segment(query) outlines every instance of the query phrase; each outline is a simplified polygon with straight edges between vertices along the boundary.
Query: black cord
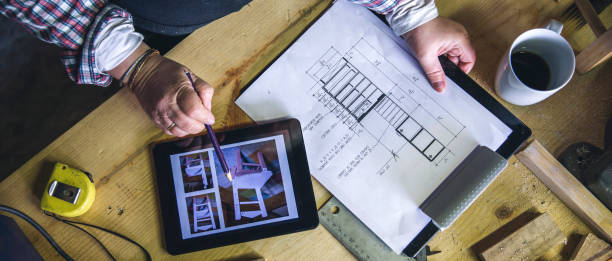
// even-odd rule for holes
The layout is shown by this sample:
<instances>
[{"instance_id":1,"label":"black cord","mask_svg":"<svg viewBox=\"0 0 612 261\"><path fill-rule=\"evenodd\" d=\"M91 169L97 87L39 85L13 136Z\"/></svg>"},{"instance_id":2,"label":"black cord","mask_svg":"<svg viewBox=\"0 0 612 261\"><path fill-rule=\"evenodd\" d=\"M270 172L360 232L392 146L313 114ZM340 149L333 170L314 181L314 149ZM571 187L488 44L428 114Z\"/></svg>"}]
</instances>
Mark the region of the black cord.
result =
<instances>
[{"instance_id":1,"label":"black cord","mask_svg":"<svg viewBox=\"0 0 612 261\"><path fill-rule=\"evenodd\" d=\"M24 213L20 211L10 207L4 205L0 205L0 210L2 210L10 213L20 217L22 218L29 223L41 233L45 238L63 258L68 261L73 261L73 260L57 243L39 224Z\"/></svg>"},{"instance_id":2,"label":"black cord","mask_svg":"<svg viewBox=\"0 0 612 261\"><path fill-rule=\"evenodd\" d=\"M92 227L103 231L112 234L121 238L137 246L145 253L147 261L151 261L152 260L150 255L148 251L141 245L133 240L117 232L112 231L108 229L91 224L83 223L81 222L62 219L54 215L45 212L45 215L46 214L55 218L56 219L65 223L69 223L82 225Z\"/></svg>"},{"instance_id":3,"label":"black cord","mask_svg":"<svg viewBox=\"0 0 612 261\"><path fill-rule=\"evenodd\" d=\"M114 257L101 241L89 232L86 230L80 227L70 223L65 220L61 219L54 215L50 214L49 214L45 211L44 213L47 215L52 217L59 221L78 229L82 231L88 235L98 243L109 256L113 261L116 261L115 257Z\"/></svg>"},{"instance_id":4,"label":"black cord","mask_svg":"<svg viewBox=\"0 0 612 261\"><path fill-rule=\"evenodd\" d=\"M45 214L54 218L59 221L72 226L84 232L95 240L99 244L100 244L106 253L110 256L112 260L116 260L107 248L93 235L86 230L73 224L82 225L92 227L117 236L137 246L145 253L147 261L152 261L151 257L148 251L144 247L133 240L117 232L91 224L68 220L60 218L53 214L51 214L45 211ZM35 221L24 213L11 207L0 205L0 210L6 211L22 218L29 223L41 233L54 248L65 260L70 261L74 261L42 227Z\"/></svg>"}]
</instances>

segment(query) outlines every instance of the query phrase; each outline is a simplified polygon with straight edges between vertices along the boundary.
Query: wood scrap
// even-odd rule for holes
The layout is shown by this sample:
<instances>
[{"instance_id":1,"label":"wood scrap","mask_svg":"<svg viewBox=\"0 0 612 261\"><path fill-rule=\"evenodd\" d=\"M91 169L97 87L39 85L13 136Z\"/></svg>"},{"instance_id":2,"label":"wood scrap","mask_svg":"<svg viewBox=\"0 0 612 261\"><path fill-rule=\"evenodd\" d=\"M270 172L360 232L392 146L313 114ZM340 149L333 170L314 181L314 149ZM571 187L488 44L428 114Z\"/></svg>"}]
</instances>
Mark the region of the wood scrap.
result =
<instances>
[{"instance_id":1,"label":"wood scrap","mask_svg":"<svg viewBox=\"0 0 612 261\"><path fill-rule=\"evenodd\" d=\"M505 260L535 260L546 253L550 249L555 246L565 242L566 238L549 214L543 213L499 242L493 245L481 253L480 256L484 261Z\"/></svg>"},{"instance_id":2,"label":"wood scrap","mask_svg":"<svg viewBox=\"0 0 612 261\"><path fill-rule=\"evenodd\" d=\"M541 180L559 199L588 225L596 231L598 235L610 243L612 240L612 213L560 163L535 139L522 151L517 154L517 158Z\"/></svg>"},{"instance_id":3,"label":"wood scrap","mask_svg":"<svg viewBox=\"0 0 612 261\"><path fill-rule=\"evenodd\" d=\"M612 55L612 29L607 31L596 39L596 40L582 51L576 56L576 69L579 73L583 74L589 71L598 65L609 59Z\"/></svg>"},{"instance_id":4,"label":"wood scrap","mask_svg":"<svg viewBox=\"0 0 612 261\"><path fill-rule=\"evenodd\" d=\"M578 245L570 260L575 261L606 261L612 259L612 246L591 233L587 234L589 235L584 236Z\"/></svg>"}]
</instances>

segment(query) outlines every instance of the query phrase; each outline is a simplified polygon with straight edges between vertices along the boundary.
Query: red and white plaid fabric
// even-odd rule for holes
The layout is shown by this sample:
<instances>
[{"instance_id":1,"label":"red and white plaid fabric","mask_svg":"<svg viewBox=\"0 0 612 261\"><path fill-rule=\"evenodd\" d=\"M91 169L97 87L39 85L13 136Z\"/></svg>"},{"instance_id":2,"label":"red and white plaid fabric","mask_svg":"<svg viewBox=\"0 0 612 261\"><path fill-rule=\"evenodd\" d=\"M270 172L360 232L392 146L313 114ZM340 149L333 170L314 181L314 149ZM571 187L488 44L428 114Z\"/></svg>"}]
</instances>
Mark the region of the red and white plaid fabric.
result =
<instances>
[{"instance_id":1,"label":"red and white plaid fabric","mask_svg":"<svg viewBox=\"0 0 612 261\"><path fill-rule=\"evenodd\" d=\"M104 0L71 0L53 1L45 0L35 1L12 0L0 2L0 13L16 20L35 36L42 40L65 48L62 60L71 79L80 84L93 84L101 86L108 86L112 80L110 76L98 70L95 64L95 55L93 44L98 34L111 19L117 17L131 18L130 14L117 6L109 4Z\"/></svg>"}]
</instances>

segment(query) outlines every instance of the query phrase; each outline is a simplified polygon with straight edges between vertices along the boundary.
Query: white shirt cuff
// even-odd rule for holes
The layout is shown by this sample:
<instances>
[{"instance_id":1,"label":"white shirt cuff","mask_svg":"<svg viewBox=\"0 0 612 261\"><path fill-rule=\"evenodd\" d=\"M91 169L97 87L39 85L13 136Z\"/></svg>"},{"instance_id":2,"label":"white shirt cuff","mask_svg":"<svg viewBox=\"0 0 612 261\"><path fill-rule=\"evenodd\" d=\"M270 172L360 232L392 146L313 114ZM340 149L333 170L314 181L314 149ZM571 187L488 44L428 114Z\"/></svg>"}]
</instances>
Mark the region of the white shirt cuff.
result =
<instances>
[{"instance_id":1,"label":"white shirt cuff","mask_svg":"<svg viewBox=\"0 0 612 261\"><path fill-rule=\"evenodd\" d=\"M400 36L413 29L437 17L438 17L438 11L436 6L434 0L403 0L393 10L393 11L386 15L386 18L396 35Z\"/></svg>"},{"instance_id":2,"label":"white shirt cuff","mask_svg":"<svg viewBox=\"0 0 612 261\"><path fill-rule=\"evenodd\" d=\"M141 43L144 37L139 33L135 32L133 25L129 19L125 18L113 18L102 30L94 42L96 65L100 71L105 72L109 71L113 69L127 58Z\"/></svg>"}]
</instances>

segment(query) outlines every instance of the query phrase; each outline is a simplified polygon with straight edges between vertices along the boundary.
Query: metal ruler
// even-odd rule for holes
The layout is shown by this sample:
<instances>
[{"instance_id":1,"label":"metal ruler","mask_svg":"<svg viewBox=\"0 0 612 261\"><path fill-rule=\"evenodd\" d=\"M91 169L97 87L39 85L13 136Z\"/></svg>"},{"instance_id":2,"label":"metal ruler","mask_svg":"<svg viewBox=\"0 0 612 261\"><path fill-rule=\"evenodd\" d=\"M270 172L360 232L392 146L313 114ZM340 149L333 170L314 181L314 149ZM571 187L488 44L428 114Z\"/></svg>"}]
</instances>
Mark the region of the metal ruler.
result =
<instances>
[{"instance_id":1,"label":"metal ruler","mask_svg":"<svg viewBox=\"0 0 612 261\"><path fill-rule=\"evenodd\" d=\"M333 197L325 203L318 212L320 223L359 260L367 261L371 260L396 261L426 261L426 255L425 251L421 251L415 259L404 255L399 255L394 252L386 245L370 230L342 204L334 197Z\"/></svg>"}]
</instances>

